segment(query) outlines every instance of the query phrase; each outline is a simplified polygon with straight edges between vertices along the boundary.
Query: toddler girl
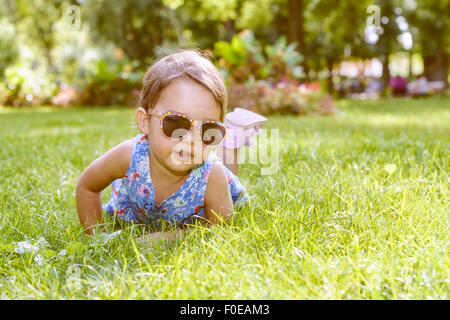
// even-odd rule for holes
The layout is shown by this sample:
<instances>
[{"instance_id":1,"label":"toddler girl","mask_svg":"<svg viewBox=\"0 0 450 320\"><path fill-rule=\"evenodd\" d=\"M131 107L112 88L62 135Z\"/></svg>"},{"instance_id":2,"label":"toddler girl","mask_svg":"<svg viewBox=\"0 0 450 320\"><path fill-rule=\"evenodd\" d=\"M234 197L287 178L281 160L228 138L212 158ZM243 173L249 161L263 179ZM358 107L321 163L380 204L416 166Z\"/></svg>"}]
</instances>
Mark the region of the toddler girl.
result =
<instances>
[{"instance_id":1,"label":"toddler girl","mask_svg":"<svg viewBox=\"0 0 450 320\"><path fill-rule=\"evenodd\" d=\"M182 226L199 218L214 223L231 218L233 206L247 202L248 196L237 176L237 149L247 143L249 135L255 135L266 119L250 111L239 109L225 116L227 95L222 76L209 60L197 52L189 50L171 54L157 61L145 74L136 118L141 134L114 147L89 165L78 180L76 191L78 217L89 235L102 227L102 210L121 219L138 223L151 224L164 221L176 226ZM155 240L163 239L182 234L184 228L167 232L152 233L149 237ZM101 191L112 184L112 199L106 204L101 204ZM212 150L216 145L219 149L220 158ZM225 159L233 159L234 163L226 163Z\"/></svg>"}]
</instances>

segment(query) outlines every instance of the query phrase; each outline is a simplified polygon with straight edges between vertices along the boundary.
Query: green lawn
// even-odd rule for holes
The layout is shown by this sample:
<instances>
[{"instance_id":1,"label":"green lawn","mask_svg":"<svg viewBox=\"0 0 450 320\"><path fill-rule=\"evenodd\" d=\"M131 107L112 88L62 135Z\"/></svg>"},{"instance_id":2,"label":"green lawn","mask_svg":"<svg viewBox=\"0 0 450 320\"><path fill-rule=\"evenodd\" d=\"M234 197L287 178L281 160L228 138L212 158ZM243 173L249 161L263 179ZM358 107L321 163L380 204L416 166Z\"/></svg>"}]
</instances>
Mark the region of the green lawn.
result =
<instances>
[{"instance_id":1,"label":"green lawn","mask_svg":"<svg viewBox=\"0 0 450 320\"><path fill-rule=\"evenodd\" d=\"M134 240L144 230L138 226L127 226L119 233L109 226L110 234L89 239L84 236L77 216L75 202L75 184L80 174L91 161L116 144L138 133L134 121L134 110L122 108L76 108L64 110L48 108L20 109L0 108L0 191L0 299L346 299L449 299L450 275L449 239L449 189L450 97L417 100L339 101L340 113L332 117L271 117L266 128L280 128L280 171L275 175L262 177L258 165L244 165L240 173L252 196L250 206L237 212L231 226L215 226L208 230L199 229L189 235L183 242L159 245L153 248L139 246ZM109 188L102 194L105 201L109 198Z\"/></svg>"}]
</instances>

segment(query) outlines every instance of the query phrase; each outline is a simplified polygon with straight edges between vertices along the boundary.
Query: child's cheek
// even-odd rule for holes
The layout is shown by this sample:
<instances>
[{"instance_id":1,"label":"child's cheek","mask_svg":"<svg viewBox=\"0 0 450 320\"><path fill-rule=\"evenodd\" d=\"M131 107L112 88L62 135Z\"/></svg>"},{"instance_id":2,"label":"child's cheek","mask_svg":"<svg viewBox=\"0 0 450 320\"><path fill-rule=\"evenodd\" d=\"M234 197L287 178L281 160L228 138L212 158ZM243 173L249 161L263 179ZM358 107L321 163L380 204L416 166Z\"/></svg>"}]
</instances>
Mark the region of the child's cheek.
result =
<instances>
[{"instance_id":1,"label":"child's cheek","mask_svg":"<svg viewBox=\"0 0 450 320\"><path fill-rule=\"evenodd\" d=\"M172 149L174 145L173 141L163 136L159 130L160 129L156 130L151 130L151 131L148 138L150 143L152 147L153 152L157 153L160 156L166 156L171 153Z\"/></svg>"},{"instance_id":2,"label":"child's cheek","mask_svg":"<svg viewBox=\"0 0 450 320\"><path fill-rule=\"evenodd\" d=\"M167 156L171 156L172 153L177 151L177 144L179 144L175 141L169 140L170 139L165 139L165 141L160 141L159 145L159 149L160 147L162 153Z\"/></svg>"}]
</instances>

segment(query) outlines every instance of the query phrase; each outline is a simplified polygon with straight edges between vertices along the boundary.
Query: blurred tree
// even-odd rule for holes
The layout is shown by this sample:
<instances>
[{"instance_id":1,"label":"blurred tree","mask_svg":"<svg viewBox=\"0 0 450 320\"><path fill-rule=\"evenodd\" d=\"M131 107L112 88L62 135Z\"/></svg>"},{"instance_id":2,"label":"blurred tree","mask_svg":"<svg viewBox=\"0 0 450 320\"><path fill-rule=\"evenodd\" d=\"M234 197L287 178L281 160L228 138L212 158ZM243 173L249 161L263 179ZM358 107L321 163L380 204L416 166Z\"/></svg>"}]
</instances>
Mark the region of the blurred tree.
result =
<instances>
[{"instance_id":1,"label":"blurred tree","mask_svg":"<svg viewBox=\"0 0 450 320\"><path fill-rule=\"evenodd\" d=\"M223 1L209 0L186 1L180 0L164 0L164 3L172 8L176 9L176 13L182 26L184 31L189 31L196 45L201 48L210 48L214 47L214 43L219 40L227 41L231 41L233 35L245 29L251 29L262 44L267 44L274 43L281 35L287 35L288 31L286 21L288 13L287 6L287 0L221 0Z\"/></svg>"},{"instance_id":2,"label":"blurred tree","mask_svg":"<svg viewBox=\"0 0 450 320\"><path fill-rule=\"evenodd\" d=\"M2 35L0 39L0 79L3 78L5 69L16 60L19 54L16 39L16 29L14 25L9 21L7 11L6 3L2 2L0 4L0 34Z\"/></svg>"},{"instance_id":3,"label":"blurred tree","mask_svg":"<svg viewBox=\"0 0 450 320\"><path fill-rule=\"evenodd\" d=\"M125 54L131 59L140 61L144 65L150 63L153 58L173 48L188 47L212 48L215 41L226 38L231 38L236 31L235 24L237 13L240 9L241 0L225 0L221 1L207 0L190 1L178 0L133 0L123 1L119 0L97 1L90 0L83 3L85 15L89 24L94 38L101 43L105 41L111 41L124 50Z\"/></svg>"},{"instance_id":4,"label":"blurred tree","mask_svg":"<svg viewBox=\"0 0 450 320\"><path fill-rule=\"evenodd\" d=\"M371 46L374 51L375 56L381 60L383 67L382 80L386 86L389 82L390 75L389 68L389 57L394 51L402 49L398 40L398 37L401 32L396 21L395 8L400 7L403 2L402 0L378 0L374 3L379 6L381 15L381 24L382 32L379 36L379 40L372 46Z\"/></svg>"},{"instance_id":5,"label":"blurred tree","mask_svg":"<svg viewBox=\"0 0 450 320\"><path fill-rule=\"evenodd\" d=\"M305 57L301 62L306 72L310 69L315 71L328 70L327 87L331 91L333 86L331 71L334 65L344 59L378 57L383 63L383 76L386 83L389 78L389 55L402 48L397 37L401 34L398 21L400 7L414 38L414 51L423 53L425 73L430 80L446 80L448 76L450 47L449 14L450 0L351 0L336 2L332 0L200 0L193 1L173 0L4 0L0 2L0 30L4 30L0 42L0 72L18 56L16 36L20 35L21 42L36 52L37 59L45 61L50 72L57 73L59 68L56 44L65 43L57 35L65 32L60 25L68 6L74 4L81 8L81 23L89 28L89 36L95 47L107 52L113 51L115 46L121 49L134 64L132 68L145 68L158 54L167 52L166 48L188 47L213 48L215 43L220 40L231 41L233 35L245 29L251 29L262 46L275 43L281 36L287 36L289 43L296 42L298 51ZM382 33L376 34L376 41L366 42L368 11L370 5L379 6Z\"/></svg>"},{"instance_id":6,"label":"blurred tree","mask_svg":"<svg viewBox=\"0 0 450 320\"><path fill-rule=\"evenodd\" d=\"M208 48L213 48L215 42L219 40L231 40L232 36L237 32L236 21L241 9L242 0L225 0L221 1L207 0L190 1L178 0L164 0L163 2L176 13L174 15L180 25L180 30L183 34L183 43L180 45L195 46L203 49Z\"/></svg>"},{"instance_id":7,"label":"blurred tree","mask_svg":"<svg viewBox=\"0 0 450 320\"><path fill-rule=\"evenodd\" d=\"M106 41L111 41L124 51L130 59L148 63L150 62L154 53L154 47L162 44L165 39L177 40L178 39L173 27L170 23L170 8L166 7L161 0L132 0L124 1L120 0L94 1L84 1L82 9L83 17L89 25L92 33L92 37L100 44Z\"/></svg>"},{"instance_id":8,"label":"blurred tree","mask_svg":"<svg viewBox=\"0 0 450 320\"><path fill-rule=\"evenodd\" d=\"M284 25L289 11L287 7L288 0L224 0L220 1L212 0L187 1L181 0L136 0L122 1L118 0L100 1L88 1L83 3L83 12L91 28L92 35L98 42L111 41L124 50L129 58L149 63L152 57L165 52L164 48L190 47L213 48L216 41L221 40L230 41L233 35L239 31L249 28L255 30L255 34L264 44L273 43L280 36L288 33L288 28ZM294 29L296 17L291 16L291 25ZM304 44L301 36L297 35L295 41Z\"/></svg>"},{"instance_id":9,"label":"blurred tree","mask_svg":"<svg viewBox=\"0 0 450 320\"><path fill-rule=\"evenodd\" d=\"M265 25L272 29L272 34L277 38L283 35L287 35L290 42L297 42L297 49L305 58L302 63L306 76L309 69L317 70L328 69L327 87L332 90L331 72L333 65L344 58L357 57L372 57L374 53L373 48L368 47L364 40L368 6L374 1L366 0L351 0L339 2L337 6L336 1L328 0L260 0L256 6L254 1L244 1L242 14L238 19L238 27L261 28ZM261 34L256 30L255 34L259 39ZM243 19L248 16L253 18Z\"/></svg>"},{"instance_id":10,"label":"blurred tree","mask_svg":"<svg viewBox=\"0 0 450 320\"><path fill-rule=\"evenodd\" d=\"M61 18L63 14L63 8L70 2L65 0L54 0L50 1L38 0L31 1L25 0L6 0L6 8L11 21L16 27L18 31L26 38L26 42L34 44L42 50L50 72L55 71L52 55L52 50L55 44L54 33L55 29L54 26Z\"/></svg>"},{"instance_id":11,"label":"blurred tree","mask_svg":"<svg viewBox=\"0 0 450 320\"><path fill-rule=\"evenodd\" d=\"M327 71L327 91L333 92L332 73L332 69L335 63L339 62L344 58L355 57L362 54L368 56L368 51L364 49L364 30L366 26L366 21L367 15L366 10L371 1L367 0L349 0L341 3L337 7L334 0L320 0L310 3L305 13L306 19L306 41L310 53L309 58L311 66L316 70L320 70L325 67Z\"/></svg>"},{"instance_id":12,"label":"blurred tree","mask_svg":"<svg viewBox=\"0 0 450 320\"><path fill-rule=\"evenodd\" d=\"M288 24L286 23L288 14L287 0L262 0L258 1L242 1L241 11L238 14L236 25L240 29L252 29L257 39L265 44L273 43L282 35L288 35Z\"/></svg>"},{"instance_id":13,"label":"blurred tree","mask_svg":"<svg viewBox=\"0 0 450 320\"><path fill-rule=\"evenodd\" d=\"M297 50L303 55L304 59L302 63L303 68L305 73L307 74L308 70L306 62L307 56L305 41L305 10L308 0L287 0L288 4L288 38L289 42L295 42L297 45Z\"/></svg>"},{"instance_id":14,"label":"blurred tree","mask_svg":"<svg viewBox=\"0 0 450 320\"><path fill-rule=\"evenodd\" d=\"M419 0L415 0L415 2L404 5L406 18L413 28L413 38L423 57L424 65L424 74L429 81L444 81L448 87L450 44L450 0L437 0L433 1Z\"/></svg>"}]
</instances>

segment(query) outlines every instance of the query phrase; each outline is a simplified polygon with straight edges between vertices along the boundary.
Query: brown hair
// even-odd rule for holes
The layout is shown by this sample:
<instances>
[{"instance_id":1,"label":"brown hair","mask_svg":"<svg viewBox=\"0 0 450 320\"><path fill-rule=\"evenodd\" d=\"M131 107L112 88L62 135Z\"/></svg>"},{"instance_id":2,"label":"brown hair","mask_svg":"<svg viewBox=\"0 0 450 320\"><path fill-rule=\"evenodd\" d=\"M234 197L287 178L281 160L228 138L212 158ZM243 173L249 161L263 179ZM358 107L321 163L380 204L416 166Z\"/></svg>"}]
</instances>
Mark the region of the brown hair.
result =
<instances>
[{"instance_id":1,"label":"brown hair","mask_svg":"<svg viewBox=\"0 0 450 320\"><path fill-rule=\"evenodd\" d=\"M217 104L220 109L220 120L223 122L227 103L227 93L223 77L217 69L207 57L206 55L196 50L185 50L167 55L159 60L149 68L145 74L143 81L143 88L140 95L139 106L143 108L147 111L153 108L158 100L160 94L175 78L186 77L199 83L208 89L213 95Z\"/></svg>"}]
</instances>

